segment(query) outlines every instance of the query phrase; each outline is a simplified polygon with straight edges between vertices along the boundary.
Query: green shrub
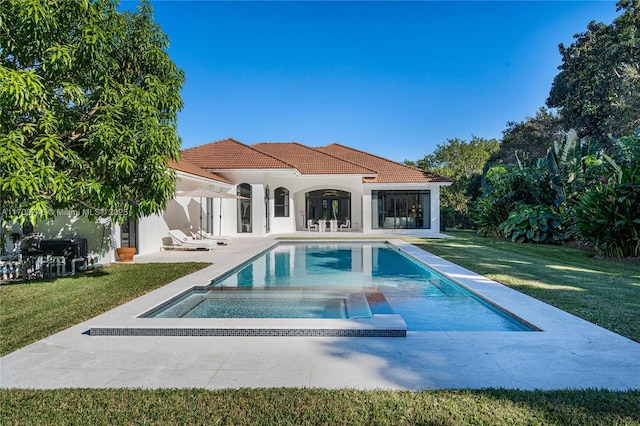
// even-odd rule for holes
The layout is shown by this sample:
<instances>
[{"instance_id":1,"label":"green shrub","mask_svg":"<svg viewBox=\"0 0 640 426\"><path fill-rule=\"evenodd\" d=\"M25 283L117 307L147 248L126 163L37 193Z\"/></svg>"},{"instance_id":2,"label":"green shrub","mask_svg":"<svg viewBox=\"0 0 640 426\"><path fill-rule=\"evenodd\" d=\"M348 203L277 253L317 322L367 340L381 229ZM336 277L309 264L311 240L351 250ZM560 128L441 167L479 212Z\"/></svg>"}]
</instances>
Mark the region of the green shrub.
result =
<instances>
[{"instance_id":1,"label":"green shrub","mask_svg":"<svg viewBox=\"0 0 640 426\"><path fill-rule=\"evenodd\" d=\"M636 257L640 256L640 129L632 136L612 139L612 147L608 155L603 153L604 160L600 169L601 177L586 189L579 197L573 209L573 219L582 237L592 243L600 256L619 258L631 256Z\"/></svg>"},{"instance_id":2,"label":"green shrub","mask_svg":"<svg viewBox=\"0 0 640 426\"><path fill-rule=\"evenodd\" d=\"M444 231L448 228L454 227L455 223L455 216L456 212L452 207L446 206L441 206L440 211L440 231Z\"/></svg>"},{"instance_id":3,"label":"green shrub","mask_svg":"<svg viewBox=\"0 0 640 426\"><path fill-rule=\"evenodd\" d=\"M499 202L491 198L478 198L473 207L472 213L474 222L477 229L477 233L482 236L496 238L500 235L499 226L504 219L498 212L507 210L499 207Z\"/></svg>"},{"instance_id":4,"label":"green shrub","mask_svg":"<svg viewBox=\"0 0 640 426\"><path fill-rule=\"evenodd\" d=\"M508 219L499 225L499 229L503 232L504 236L515 242L527 242L557 244L565 241L565 235L562 230L563 218L550 207L536 206L530 206L522 204L518 204L513 212L509 214Z\"/></svg>"},{"instance_id":5,"label":"green shrub","mask_svg":"<svg viewBox=\"0 0 640 426\"><path fill-rule=\"evenodd\" d=\"M640 256L640 183L619 183L599 182L587 188L579 198L577 205L573 209L574 220L583 238L591 242L600 256L620 258L630 256Z\"/></svg>"},{"instance_id":6,"label":"green shrub","mask_svg":"<svg viewBox=\"0 0 640 426\"><path fill-rule=\"evenodd\" d=\"M508 219L509 214L515 209L518 204L533 205L553 205L553 191L549 185L549 178L544 170L537 166L523 168L512 165L496 165L489 168L484 176L482 190L483 196L476 200L471 213L471 217L477 228L480 235L491 237L497 237L502 235L499 225Z\"/></svg>"}]
</instances>

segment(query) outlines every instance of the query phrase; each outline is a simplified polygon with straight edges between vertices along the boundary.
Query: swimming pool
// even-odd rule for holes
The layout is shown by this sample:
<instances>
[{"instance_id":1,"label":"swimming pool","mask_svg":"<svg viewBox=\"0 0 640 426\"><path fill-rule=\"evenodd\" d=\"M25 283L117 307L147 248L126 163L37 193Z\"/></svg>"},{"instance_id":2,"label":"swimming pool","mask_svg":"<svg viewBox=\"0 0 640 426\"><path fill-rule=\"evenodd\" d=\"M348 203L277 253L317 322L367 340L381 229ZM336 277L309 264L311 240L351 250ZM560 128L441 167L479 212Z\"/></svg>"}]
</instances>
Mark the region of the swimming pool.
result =
<instances>
[{"instance_id":1,"label":"swimming pool","mask_svg":"<svg viewBox=\"0 0 640 426\"><path fill-rule=\"evenodd\" d=\"M391 245L380 242L350 243L287 243L279 244L261 255L238 267L206 286L195 287L143 314L144 318L369 318L385 314L399 314L406 323L409 331L532 331L525 323L436 272Z\"/></svg>"}]
</instances>

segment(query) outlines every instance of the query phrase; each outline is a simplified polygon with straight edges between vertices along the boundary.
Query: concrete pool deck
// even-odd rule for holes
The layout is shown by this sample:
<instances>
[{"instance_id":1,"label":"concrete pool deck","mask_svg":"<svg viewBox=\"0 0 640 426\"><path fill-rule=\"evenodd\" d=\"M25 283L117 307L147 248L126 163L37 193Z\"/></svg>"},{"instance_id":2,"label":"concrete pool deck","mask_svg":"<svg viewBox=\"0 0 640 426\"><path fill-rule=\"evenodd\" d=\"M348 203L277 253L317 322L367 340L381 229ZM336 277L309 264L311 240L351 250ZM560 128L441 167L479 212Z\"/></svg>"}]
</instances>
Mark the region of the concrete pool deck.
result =
<instances>
[{"instance_id":1,"label":"concrete pool deck","mask_svg":"<svg viewBox=\"0 0 640 426\"><path fill-rule=\"evenodd\" d=\"M275 243L273 239L237 239L229 245L209 252L172 251L137 257L136 262L209 261L210 266L103 314L0 358L0 388L176 388L307 387L373 389L421 389L501 387L523 389L599 388L626 390L640 388L640 344L623 337L466 270L399 240L392 242L459 283L473 290L542 330L537 332L417 332L409 330L406 337L360 337L134 336L90 336L85 333L92 327L121 326L146 320L136 316L193 285L201 285Z\"/></svg>"}]
</instances>

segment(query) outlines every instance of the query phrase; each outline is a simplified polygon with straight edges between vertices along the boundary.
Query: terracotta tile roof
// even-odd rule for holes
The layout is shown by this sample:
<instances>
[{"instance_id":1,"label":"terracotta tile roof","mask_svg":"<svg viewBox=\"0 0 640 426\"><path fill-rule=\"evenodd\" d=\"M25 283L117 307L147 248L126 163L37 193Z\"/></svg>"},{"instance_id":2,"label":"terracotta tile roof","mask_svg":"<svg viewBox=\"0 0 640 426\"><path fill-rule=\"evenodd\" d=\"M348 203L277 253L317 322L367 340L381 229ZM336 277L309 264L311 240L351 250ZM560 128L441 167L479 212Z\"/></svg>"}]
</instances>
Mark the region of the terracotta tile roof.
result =
<instances>
[{"instance_id":1,"label":"terracotta tile roof","mask_svg":"<svg viewBox=\"0 0 640 426\"><path fill-rule=\"evenodd\" d=\"M363 178L363 183L419 183L426 182L449 183L454 182L447 178L406 165L351 148L336 143L326 146L313 149L320 151L356 164L363 164L379 173L376 177L371 178L367 177Z\"/></svg>"},{"instance_id":2,"label":"terracotta tile roof","mask_svg":"<svg viewBox=\"0 0 640 426\"><path fill-rule=\"evenodd\" d=\"M368 175L375 175L377 172L371 169L337 157L327 153L293 142L287 143L259 143L251 146L255 149L280 159L292 165L302 174L345 174Z\"/></svg>"},{"instance_id":3,"label":"terracotta tile roof","mask_svg":"<svg viewBox=\"0 0 640 426\"><path fill-rule=\"evenodd\" d=\"M175 170L180 171L191 174L197 176L202 177L231 185L235 185L232 182L222 177L210 172L206 171L184 159L182 159L178 162L170 161L169 163L169 167Z\"/></svg>"},{"instance_id":4,"label":"terracotta tile roof","mask_svg":"<svg viewBox=\"0 0 640 426\"><path fill-rule=\"evenodd\" d=\"M243 169L292 169L293 166L272 156L260 151L233 139L226 139L186 149L182 151L183 158L203 169L208 170Z\"/></svg>"},{"instance_id":5,"label":"terracotta tile roof","mask_svg":"<svg viewBox=\"0 0 640 426\"><path fill-rule=\"evenodd\" d=\"M260 143L250 146L232 139L226 139L187 149L182 151L183 159L181 163L185 162L205 173L205 177L217 179L223 182L232 183L207 171L220 171L232 169L280 169L297 170L302 174L350 174L363 175L363 183L451 183L452 180L409 166L335 143L324 147L311 148L294 142L282 143Z\"/></svg>"}]
</instances>

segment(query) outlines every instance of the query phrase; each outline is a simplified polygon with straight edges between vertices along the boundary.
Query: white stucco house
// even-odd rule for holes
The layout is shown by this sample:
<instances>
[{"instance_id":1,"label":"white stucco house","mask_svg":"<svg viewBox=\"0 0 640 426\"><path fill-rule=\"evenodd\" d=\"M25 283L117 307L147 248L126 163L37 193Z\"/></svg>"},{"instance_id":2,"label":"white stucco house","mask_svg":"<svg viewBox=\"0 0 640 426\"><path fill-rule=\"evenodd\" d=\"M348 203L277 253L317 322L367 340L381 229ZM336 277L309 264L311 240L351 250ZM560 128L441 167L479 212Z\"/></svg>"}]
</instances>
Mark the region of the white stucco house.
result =
<instances>
[{"instance_id":1,"label":"white stucco house","mask_svg":"<svg viewBox=\"0 0 640 426\"><path fill-rule=\"evenodd\" d=\"M293 233L297 231L316 232L347 231L365 234L390 233L427 235L440 233L440 188L452 184L451 180L434 174L339 144L332 144L321 147L310 147L297 143L262 143L248 145L232 139L226 139L183 150L181 162L170 164L176 174L177 193L200 188L240 195L242 199L199 198L178 196L169 201L163 213L120 224L94 223L78 217L61 217L38 224L35 230L48 238L84 237L88 239L89 251L98 255L104 264L115 260L115 248L121 246L136 247L139 254L156 252L171 242L168 230L179 229L188 234L199 227L213 234L239 238Z\"/></svg>"}]
</instances>

